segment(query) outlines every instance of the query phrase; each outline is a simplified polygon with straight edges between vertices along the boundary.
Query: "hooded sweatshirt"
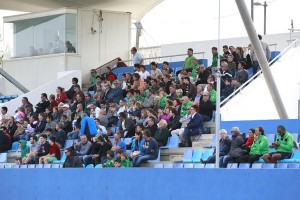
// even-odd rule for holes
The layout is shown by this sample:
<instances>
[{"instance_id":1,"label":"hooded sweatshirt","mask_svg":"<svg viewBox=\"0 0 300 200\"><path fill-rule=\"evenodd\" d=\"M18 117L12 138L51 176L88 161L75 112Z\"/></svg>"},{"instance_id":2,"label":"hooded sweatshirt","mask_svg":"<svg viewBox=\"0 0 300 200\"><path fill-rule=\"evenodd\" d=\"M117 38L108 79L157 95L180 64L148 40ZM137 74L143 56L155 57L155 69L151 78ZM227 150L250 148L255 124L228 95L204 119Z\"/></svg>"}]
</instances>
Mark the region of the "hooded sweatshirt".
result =
<instances>
[{"instance_id":1,"label":"hooded sweatshirt","mask_svg":"<svg viewBox=\"0 0 300 200\"><path fill-rule=\"evenodd\" d=\"M20 140L21 146L21 156L19 158L21 159L25 157L30 151L30 147L27 146L27 142L24 140Z\"/></svg>"}]
</instances>

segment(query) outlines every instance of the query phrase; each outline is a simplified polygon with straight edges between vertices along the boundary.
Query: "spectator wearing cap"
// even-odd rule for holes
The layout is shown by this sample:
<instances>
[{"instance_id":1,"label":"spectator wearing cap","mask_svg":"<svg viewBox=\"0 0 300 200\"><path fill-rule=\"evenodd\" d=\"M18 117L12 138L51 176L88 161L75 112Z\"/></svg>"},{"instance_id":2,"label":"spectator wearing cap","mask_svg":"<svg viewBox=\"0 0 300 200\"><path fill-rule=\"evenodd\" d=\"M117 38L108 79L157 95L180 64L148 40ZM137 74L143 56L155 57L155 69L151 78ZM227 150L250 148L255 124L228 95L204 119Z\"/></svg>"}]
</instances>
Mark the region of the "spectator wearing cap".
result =
<instances>
[{"instance_id":1,"label":"spectator wearing cap","mask_svg":"<svg viewBox=\"0 0 300 200\"><path fill-rule=\"evenodd\" d=\"M182 78L183 80L183 85L182 83L181 88L183 91L183 95L189 97L189 99L193 100L195 98L197 91L196 86L190 82L190 77L187 76Z\"/></svg>"},{"instance_id":2,"label":"spectator wearing cap","mask_svg":"<svg viewBox=\"0 0 300 200\"><path fill-rule=\"evenodd\" d=\"M198 135L203 133L203 121L201 116L198 112L199 105L193 105L188 108L190 112L191 118L190 116L190 121L184 126L184 130L183 135L185 142L185 146L188 147L192 147L192 143L190 137L194 135Z\"/></svg>"},{"instance_id":3,"label":"spectator wearing cap","mask_svg":"<svg viewBox=\"0 0 300 200\"><path fill-rule=\"evenodd\" d=\"M220 96L221 101L222 101L228 97L228 96L234 92L234 86L231 85L231 83L232 79L230 78L226 78L225 81L225 86L221 91L221 98Z\"/></svg>"},{"instance_id":4,"label":"spectator wearing cap","mask_svg":"<svg viewBox=\"0 0 300 200\"><path fill-rule=\"evenodd\" d=\"M137 48L136 47L132 47L131 49L132 59L133 65L137 64L141 64L143 63L143 59L141 54L137 52Z\"/></svg>"},{"instance_id":5,"label":"spectator wearing cap","mask_svg":"<svg viewBox=\"0 0 300 200\"><path fill-rule=\"evenodd\" d=\"M235 89L237 89L238 88L248 80L248 73L246 69L245 70L246 64L244 61L240 61L242 62L239 62L238 67L239 71L236 78L234 80L232 84L234 85Z\"/></svg>"},{"instance_id":6,"label":"spectator wearing cap","mask_svg":"<svg viewBox=\"0 0 300 200\"><path fill-rule=\"evenodd\" d=\"M202 94L202 99L200 100L199 113L201 116L203 120L203 122L208 122L212 120L213 114L214 106L210 100L210 93L206 91L205 90Z\"/></svg>"},{"instance_id":7,"label":"spectator wearing cap","mask_svg":"<svg viewBox=\"0 0 300 200\"><path fill-rule=\"evenodd\" d=\"M63 109L62 115L66 115L68 119L71 119L71 115L72 113L70 109L70 106L67 104L63 104L62 107L62 111Z\"/></svg>"},{"instance_id":8,"label":"spectator wearing cap","mask_svg":"<svg viewBox=\"0 0 300 200\"><path fill-rule=\"evenodd\" d=\"M185 60L182 67L182 70L184 70L188 72L191 72L193 68L193 60L196 59L193 54L193 50L192 48L188 48L187 53L188 57Z\"/></svg>"},{"instance_id":9,"label":"spectator wearing cap","mask_svg":"<svg viewBox=\"0 0 300 200\"><path fill-rule=\"evenodd\" d=\"M157 64L156 62L152 62L150 63L151 69L150 75L152 79L156 79L160 80L161 79L163 75L160 69L157 68Z\"/></svg>"},{"instance_id":10,"label":"spectator wearing cap","mask_svg":"<svg viewBox=\"0 0 300 200\"><path fill-rule=\"evenodd\" d=\"M95 69L91 69L90 72L91 76L90 74L89 86L88 91L93 91L94 89L94 87L97 81L96 78L97 80L96 76L97 78L98 74Z\"/></svg>"}]
</instances>

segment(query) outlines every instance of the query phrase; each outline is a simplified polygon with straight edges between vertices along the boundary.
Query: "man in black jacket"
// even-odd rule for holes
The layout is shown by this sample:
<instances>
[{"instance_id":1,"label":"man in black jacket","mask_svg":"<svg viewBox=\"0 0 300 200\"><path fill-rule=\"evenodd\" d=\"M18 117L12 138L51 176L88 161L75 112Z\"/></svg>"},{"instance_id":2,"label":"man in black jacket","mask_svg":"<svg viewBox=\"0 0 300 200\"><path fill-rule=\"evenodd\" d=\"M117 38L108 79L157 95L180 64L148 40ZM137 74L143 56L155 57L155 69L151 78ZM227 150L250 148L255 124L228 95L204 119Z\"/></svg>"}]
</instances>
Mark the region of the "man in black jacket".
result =
<instances>
[{"instance_id":1,"label":"man in black jacket","mask_svg":"<svg viewBox=\"0 0 300 200\"><path fill-rule=\"evenodd\" d=\"M121 112L120 114L119 112L119 117L120 123L119 132L121 133L123 137L129 138L134 136L134 129L135 125L134 124L130 119L126 118L126 114L125 112Z\"/></svg>"},{"instance_id":2,"label":"man in black jacket","mask_svg":"<svg viewBox=\"0 0 300 200\"><path fill-rule=\"evenodd\" d=\"M66 156L66 159L63 165L63 168L83 168L82 162L80 158L76 155L75 154L73 149L69 148L66 148L64 152Z\"/></svg>"}]
</instances>

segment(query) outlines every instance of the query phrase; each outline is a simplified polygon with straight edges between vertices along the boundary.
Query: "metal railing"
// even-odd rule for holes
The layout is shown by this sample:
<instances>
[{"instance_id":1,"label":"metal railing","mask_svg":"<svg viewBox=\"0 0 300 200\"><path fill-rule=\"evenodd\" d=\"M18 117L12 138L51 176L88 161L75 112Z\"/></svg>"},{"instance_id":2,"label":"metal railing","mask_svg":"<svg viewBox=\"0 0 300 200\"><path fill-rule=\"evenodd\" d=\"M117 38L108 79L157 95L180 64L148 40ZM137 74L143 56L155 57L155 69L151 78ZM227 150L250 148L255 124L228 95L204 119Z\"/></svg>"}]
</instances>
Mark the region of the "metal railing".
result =
<instances>
[{"instance_id":1,"label":"metal railing","mask_svg":"<svg viewBox=\"0 0 300 200\"><path fill-rule=\"evenodd\" d=\"M144 61L149 60L153 61L154 60L166 58L170 58L183 56L187 56L187 54L176 54L172 55L164 56L159 56L153 57L143 58ZM204 58L204 56L205 52L197 52L193 54L196 55L202 55L203 60ZM130 63L128 62L132 63L132 60L126 60L124 61L120 61L118 62Z\"/></svg>"},{"instance_id":2,"label":"metal railing","mask_svg":"<svg viewBox=\"0 0 300 200\"><path fill-rule=\"evenodd\" d=\"M221 107L227 103L228 101L229 100L238 93L242 91L246 86L256 78L262 73L262 70L259 70L258 72L249 79L237 89L231 94L220 103L220 105ZM296 47L296 44L298 40L295 40L294 42L287 47L271 61L269 62L269 66L271 66L273 64L282 56L289 50L293 47Z\"/></svg>"}]
</instances>

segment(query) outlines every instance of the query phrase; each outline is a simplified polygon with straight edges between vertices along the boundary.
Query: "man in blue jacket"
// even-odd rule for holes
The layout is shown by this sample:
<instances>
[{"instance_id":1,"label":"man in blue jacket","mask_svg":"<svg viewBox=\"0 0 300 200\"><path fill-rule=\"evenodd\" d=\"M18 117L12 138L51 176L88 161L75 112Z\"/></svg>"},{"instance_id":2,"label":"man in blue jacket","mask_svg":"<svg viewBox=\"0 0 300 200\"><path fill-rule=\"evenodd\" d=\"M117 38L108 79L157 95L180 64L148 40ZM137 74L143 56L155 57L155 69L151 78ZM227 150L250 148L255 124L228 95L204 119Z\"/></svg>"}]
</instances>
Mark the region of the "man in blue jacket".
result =
<instances>
[{"instance_id":1,"label":"man in blue jacket","mask_svg":"<svg viewBox=\"0 0 300 200\"><path fill-rule=\"evenodd\" d=\"M188 110L191 115L190 120L184 128L185 128L184 131L183 136L185 140L185 146L188 147L192 147L192 142L190 138L190 137L194 135L198 135L203 133L203 121L201 116L198 112L198 105L192 105L192 106L188 108Z\"/></svg>"},{"instance_id":2,"label":"man in blue jacket","mask_svg":"<svg viewBox=\"0 0 300 200\"><path fill-rule=\"evenodd\" d=\"M96 135L97 135L97 127L95 122L93 118L89 117L87 113L85 112L83 112L81 117L82 117L81 123L80 136L85 135L87 136L88 140L92 137Z\"/></svg>"}]
</instances>

